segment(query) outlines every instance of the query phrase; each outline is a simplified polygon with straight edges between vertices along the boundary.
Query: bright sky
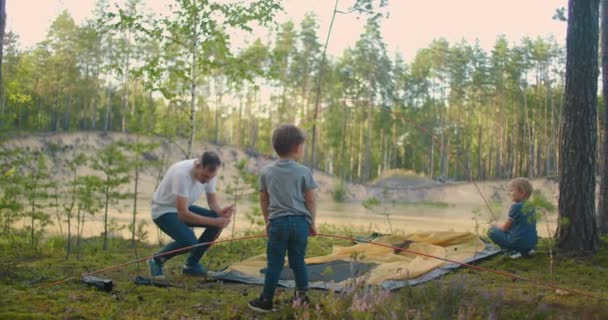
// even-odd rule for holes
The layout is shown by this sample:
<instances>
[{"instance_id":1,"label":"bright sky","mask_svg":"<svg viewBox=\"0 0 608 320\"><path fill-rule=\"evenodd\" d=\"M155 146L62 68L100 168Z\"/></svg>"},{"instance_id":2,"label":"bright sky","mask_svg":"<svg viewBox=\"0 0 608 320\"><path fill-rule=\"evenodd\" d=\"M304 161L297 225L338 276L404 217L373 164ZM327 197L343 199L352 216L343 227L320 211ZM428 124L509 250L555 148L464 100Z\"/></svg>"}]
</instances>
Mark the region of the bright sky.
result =
<instances>
[{"instance_id":1,"label":"bright sky","mask_svg":"<svg viewBox=\"0 0 608 320\"><path fill-rule=\"evenodd\" d=\"M565 42L566 23L551 20L557 7L567 7L567 0L388 0L390 17L382 20L382 33L392 56L395 51L401 52L407 60L411 59L418 49L426 47L435 38L443 37L453 42L465 39L471 42L478 40L481 46L489 51L499 34L505 34L511 42L517 41L526 35L531 37L552 35L561 43ZM23 46L29 47L44 39L51 21L65 8L70 12L78 23L90 15L96 0L7 0L8 23L6 28L17 33ZM313 11L320 19L319 39L322 44L325 40L333 8L334 0L283 0L286 13L279 15L278 21L283 22L291 19L298 24L307 11ZM352 13L348 15L337 14L328 49L329 54L338 55L347 47L354 45L362 31L365 21L364 16L357 20L357 14ZM170 0L146 0L147 6L161 12ZM354 0L340 0L339 9L346 10L353 4ZM256 36L266 37L266 33ZM109 0L112 2L125 0Z\"/></svg>"}]
</instances>

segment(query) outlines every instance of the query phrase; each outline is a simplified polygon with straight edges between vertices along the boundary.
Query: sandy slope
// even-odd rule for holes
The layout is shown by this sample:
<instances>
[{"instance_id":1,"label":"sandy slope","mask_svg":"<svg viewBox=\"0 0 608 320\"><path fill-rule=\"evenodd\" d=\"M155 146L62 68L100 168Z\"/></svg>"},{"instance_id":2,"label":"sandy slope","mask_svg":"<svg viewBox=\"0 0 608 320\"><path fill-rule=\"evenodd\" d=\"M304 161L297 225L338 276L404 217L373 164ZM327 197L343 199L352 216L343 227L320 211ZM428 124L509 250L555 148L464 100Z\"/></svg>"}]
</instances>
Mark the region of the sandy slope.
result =
<instances>
[{"instance_id":1,"label":"sandy slope","mask_svg":"<svg viewBox=\"0 0 608 320\"><path fill-rule=\"evenodd\" d=\"M407 232L425 230L440 230L473 231L476 225L472 212L477 207L484 209L482 198L475 186L469 183L453 183L443 184L417 176L392 176L377 180L367 185L348 185L348 195L349 201L344 204L336 204L331 199L331 194L338 181L326 173L315 171L315 178L320 186L319 193L319 223L326 223L334 225L354 226L386 232L389 228L386 216L372 213L363 208L361 201L373 196L387 199L386 204L395 199L402 205L387 205L387 209L393 229L399 229ZM121 140L134 141L135 137L127 134L86 132L49 135L32 135L14 138L4 144L4 148L21 147L27 151L44 150L51 156L48 149L52 144L62 149L50 158L50 165L57 181L68 181L69 177L63 160L81 152L92 157L100 149L112 142ZM247 161L247 169L254 173L273 160L260 156L251 156L234 147L195 143L194 153L198 154L204 150L213 150L219 153L224 163L219 175L218 187L220 199L225 203L234 200L234 196L225 192L228 184L233 183L237 174L236 165L243 160ZM157 240L157 234L149 215L150 199L157 183L158 169L148 168L141 176L138 199L138 220L148 223L149 238L152 242ZM501 205L494 209L496 216L505 218L508 204L504 181L478 182L481 192L491 202L501 201ZM183 159L184 155L174 144L159 138L155 138L161 145L152 156L161 159L165 159L167 164ZM123 225L130 222L132 211L132 199L110 209L110 216ZM246 229L251 226L243 217L255 204L249 202L244 196L238 201L237 231ZM557 201L557 184L545 179L534 180L533 185L553 201ZM102 229L102 211L88 220L85 229L85 235L98 235ZM477 222L480 229L486 228L490 215L485 208ZM414 204L417 202L440 202L449 204L445 209ZM81 174L95 174L94 170L82 167ZM543 234L547 234L545 224L539 226L539 231ZM59 232L57 225L49 227L49 232ZM132 183L124 188L130 192L133 188ZM126 235L128 231L124 230L120 234ZM186 145L185 141L178 141L182 145ZM230 233L226 229L225 236Z\"/></svg>"}]
</instances>

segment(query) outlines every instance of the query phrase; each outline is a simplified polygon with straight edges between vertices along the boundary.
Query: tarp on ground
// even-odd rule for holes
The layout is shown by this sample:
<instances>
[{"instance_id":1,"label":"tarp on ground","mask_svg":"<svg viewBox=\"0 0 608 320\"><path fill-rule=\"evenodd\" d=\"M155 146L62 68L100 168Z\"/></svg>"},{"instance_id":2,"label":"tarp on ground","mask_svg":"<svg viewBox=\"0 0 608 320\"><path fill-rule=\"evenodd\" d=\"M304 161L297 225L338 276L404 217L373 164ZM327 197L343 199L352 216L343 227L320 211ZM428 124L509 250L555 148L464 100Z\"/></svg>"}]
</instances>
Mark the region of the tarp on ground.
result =
<instances>
[{"instance_id":1,"label":"tarp on ground","mask_svg":"<svg viewBox=\"0 0 608 320\"><path fill-rule=\"evenodd\" d=\"M353 287L354 283L361 285L362 283L381 287L387 290L394 290L402 287L420 284L437 278L461 266L460 265L403 251L399 251L369 243L358 243L351 246L334 246L330 255L306 258L309 275L309 288L343 291ZM382 236L372 241L460 262L469 263L490 257L500 252L499 248L483 243L476 234L466 232L420 232L404 235ZM263 284L266 265L266 254L260 254L240 262L234 263L222 271L209 273L211 277L220 280L239 282L251 284ZM279 283L283 287L293 288L295 284L293 274L286 261Z\"/></svg>"}]
</instances>

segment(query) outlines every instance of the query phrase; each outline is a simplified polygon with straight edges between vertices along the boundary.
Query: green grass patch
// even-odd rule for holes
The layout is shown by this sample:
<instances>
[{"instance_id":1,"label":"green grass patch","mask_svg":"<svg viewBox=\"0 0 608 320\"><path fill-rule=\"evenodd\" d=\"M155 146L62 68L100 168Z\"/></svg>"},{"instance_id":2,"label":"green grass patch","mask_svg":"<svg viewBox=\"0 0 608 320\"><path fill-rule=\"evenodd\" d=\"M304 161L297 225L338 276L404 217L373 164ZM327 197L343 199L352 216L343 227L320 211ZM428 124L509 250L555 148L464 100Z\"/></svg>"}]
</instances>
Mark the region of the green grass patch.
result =
<instances>
[{"instance_id":1,"label":"green grass patch","mask_svg":"<svg viewBox=\"0 0 608 320\"><path fill-rule=\"evenodd\" d=\"M146 275L145 263L134 264L98 275L115 280L115 290L110 293L101 292L75 281L47 289L38 289L41 285L74 275L135 259L135 251L126 240L112 239L109 253L101 250L101 238L86 239L79 261L74 256L67 261L57 238L44 243L39 252L32 252L17 239L0 241L3 257L0 263L0 319L252 319L489 319L582 319L604 319L608 317L608 305L592 299L573 295L559 296L555 291L529 283L469 269L461 269L442 278L420 286L404 288L395 292L386 292L376 289L359 288L348 294L312 290L310 294L313 305L309 309L290 306L291 290L280 289L276 298L280 311L270 315L260 316L248 310L246 303L261 293L261 286L217 282L213 280L181 276L181 267L185 256L176 257L167 263L166 273L171 283L179 287L161 288L134 285L133 281L137 274ZM590 292L607 298L608 278L608 243L605 238L602 249L595 257L575 259L557 256L554 262L553 275L549 273L548 241L542 240L536 254L530 258L514 259L500 256L480 263L483 267L515 273L521 276ZM216 270L265 251L265 240L257 239L229 244L220 244L212 247L202 262ZM349 241L317 237L309 240L308 256L327 255L334 245L351 245ZM321 225L320 230L325 233L348 235L364 235L365 231ZM153 254L159 247L139 243L137 249L138 257Z\"/></svg>"}]
</instances>

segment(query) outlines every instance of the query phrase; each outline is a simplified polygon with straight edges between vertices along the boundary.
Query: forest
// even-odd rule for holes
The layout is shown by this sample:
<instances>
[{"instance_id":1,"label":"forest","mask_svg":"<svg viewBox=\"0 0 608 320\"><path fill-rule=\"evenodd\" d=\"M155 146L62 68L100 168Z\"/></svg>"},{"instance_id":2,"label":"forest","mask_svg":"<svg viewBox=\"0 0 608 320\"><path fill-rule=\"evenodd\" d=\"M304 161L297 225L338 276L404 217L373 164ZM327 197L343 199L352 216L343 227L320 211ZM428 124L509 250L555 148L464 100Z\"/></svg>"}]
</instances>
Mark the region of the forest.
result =
<instances>
[{"instance_id":1,"label":"forest","mask_svg":"<svg viewBox=\"0 0 608 320\"><path fill-rule=\"evenodd\" d=\"M339 56L322 59L323 49L315 15L311 12L301 21L289 21L276 26L277 31L273 38L253 38L237 50L231 47L229 34L234 28L216 28L203 31L197 40L188 35L196 34L187 15L177 22L149 17L143 0L132 0L118 13L105 1L99 1L92 18L78 26L66 10L52 22L46 39L32 49L20 49L18 35L8 31L5 38L1 116L4 131L31 132L114 131L189 138L236 146L269 155L273 153L268 139L273 128L282 123L296 123L311 132L313 126L318 125L314 150L309 142L307 163L349 181L366 182L393 168L409 169L442 180L495 179L522 176L557 176L559 130L565 83L565 48L551 37L525 38L516 44L499 35L489 53L477 44L436 39L407 61L397 52L388 52L380 32L383 16L362 12L365 31L353 47L349 47ZM248 26L244 21L235 29ZM159 35L159 28L168 33ZM184 151L191 154L190 145ZM318 93L320 103L315 106Z\"/></svg>"},{"instance_id":2,"label":"forest","mask_svg":"<svg viewBox=\"0 0 608 320\"><path fill-rule=\"evenodd\" d=\"M351 274L344 291L329 289L327 278L342 271L328 268L319 273L326 288L310 291L311 305L292 302L291 288L280 288L274 302L281 308L268 319L604 319L608 314L608 100L608 0L568 0L537 19L552 20L568 31L565 40L553 35L524 35L518 40L498 33L489 49L476 41L438 36L409 56L391 46L383 35L383 26L396 15L393 0L326 0L330 23L312 9L296 20L284 11L289 0L170 0L163 13L152 7L150 0L95 0L94 10L80 21L67 6L55 14L42 41L24 46L20 33L7 26L7 0L0 0L0 279L0 319L84 318L89 319L258 319L246 306L261 288L249 282L233 283L206 273L195 281L175 259L165 266L166 282L155 282L153 266L159 248L176 239L150 217L155 194L173 162L201 158L202 151L215 151L222 159L217 181L219 201L236 209L201 263L212 272L223 272L260 257L267 261L268 222L258 190L261 169L279 158L272 144L272 132L284 123L299 126L307 136L302 162L320 184L316 194L319 234L311 233L306 259L325 258L347 247L370 243L391 251L377 261L356 250L342 257L351 272L367 262L374 271L392 255L433 266L446 272L426 282L411 284L428 274L410 275L410 268L389 281L405 280L407 285L391 289L365 283L367 275ZM491 238L491 229L513 223L513 202L535 212L531 221L538 244L518 257ZM327 48L340 34L331 33L337 16L355 16L363 31L354 42L335 55ZM515 200L509 181L522 176L535 187L523 200ZM87 286L87 276L113 279L114 291L107 295ZM445 239L449 233L468 239L462 247Z\"/></svg>"}]
</instances>

